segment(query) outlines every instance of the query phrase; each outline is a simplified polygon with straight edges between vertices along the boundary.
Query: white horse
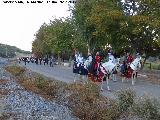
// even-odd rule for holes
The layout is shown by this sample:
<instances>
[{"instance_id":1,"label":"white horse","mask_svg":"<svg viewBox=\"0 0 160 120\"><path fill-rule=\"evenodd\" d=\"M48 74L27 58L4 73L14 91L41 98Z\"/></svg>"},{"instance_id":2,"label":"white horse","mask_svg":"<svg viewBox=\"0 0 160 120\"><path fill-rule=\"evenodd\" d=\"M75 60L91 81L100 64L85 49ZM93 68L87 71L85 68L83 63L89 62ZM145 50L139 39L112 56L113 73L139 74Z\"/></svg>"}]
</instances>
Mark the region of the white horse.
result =
<instances>
[{"instance_id":1,"label":"white horse","mask_svg":"<svg viewBox=\"0 0 160 120\"><path fill-rule=\"evenodd\" d=\"M116 81L116 74L113 74L116 70L117 72L117 67L118 69L117 65L120 65L116 63L116 64L112 62L108 61L108 62L103 63L100 65L100 69L103 74L103 75L100 88L101 88L102 91L103 89L103 81L104 83L103 79L106 78L107 86L107 90L111 91L109 90L111 90L109 84L109 78L112 74L113 75L113 81Z\"/></svg>"},{"instance_id":2,"label":"white horse","mask_svg":"<svg viewBox=\"0 0 160 120\"><path fill-rule=\"evenodd\" d=\"M138 69L141 68L141 57L136 57L138 58L134 59L134 61L130 64L130 68L133 70L132 75L132 85L136 84L135 83L135 79L137 78Z\"/></svg>"},{"instance_id":3,"label":"white horse","mask_svg":"<svg viewBox=\"0 0 160 120\"><path fill-rule=\"evenodd\" d=\"M137 76L137 72L140 67L141 69L141 58L139 55L137 58L133 60L133 63L132 61L128 68L127 73L128 75L128 69L131 73L131 77L132 83L133 86L135 84L135 80ZM122 77L122 82L124 82L125 77Z\"/></svg>"}]
</instances>

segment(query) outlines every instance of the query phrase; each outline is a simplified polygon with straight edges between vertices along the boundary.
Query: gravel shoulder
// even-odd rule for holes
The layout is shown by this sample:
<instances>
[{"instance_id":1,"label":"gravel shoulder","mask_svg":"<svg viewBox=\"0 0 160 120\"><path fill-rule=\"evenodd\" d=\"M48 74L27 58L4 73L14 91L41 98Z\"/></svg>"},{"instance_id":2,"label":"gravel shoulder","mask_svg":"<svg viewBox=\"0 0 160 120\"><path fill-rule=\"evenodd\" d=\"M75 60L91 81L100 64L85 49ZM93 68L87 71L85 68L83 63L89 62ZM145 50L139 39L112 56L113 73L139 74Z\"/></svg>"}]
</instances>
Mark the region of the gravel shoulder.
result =
<instances>
[{"instance_id":1,"label":"gravel shoulder","mask_svg":"<svg viewBox=\"0 0 160 120\"><path fill-rule=\"evenodd\" d=\"M40 96L30 91L26 91L26 89L24 88L15 81L14 77L13 77L8 73L3 70L5 69L1 69L0 74L0 98L0 120L44 120L77 120L77 118L76 117L72 115L71 111L66 106L58 104L53 100L47 100ZM6 91L8 92L3 92Z\"/></svg>"}]
</instances>

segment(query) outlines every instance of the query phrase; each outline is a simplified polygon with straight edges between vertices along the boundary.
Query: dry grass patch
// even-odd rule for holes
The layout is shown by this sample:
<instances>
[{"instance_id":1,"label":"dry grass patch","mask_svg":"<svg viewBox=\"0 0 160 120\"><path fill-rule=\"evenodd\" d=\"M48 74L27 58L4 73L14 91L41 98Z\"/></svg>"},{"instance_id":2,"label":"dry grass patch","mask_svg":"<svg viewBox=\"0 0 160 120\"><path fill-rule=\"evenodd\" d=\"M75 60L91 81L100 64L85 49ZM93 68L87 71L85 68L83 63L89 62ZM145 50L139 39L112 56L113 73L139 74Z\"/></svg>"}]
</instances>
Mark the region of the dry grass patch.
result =
<instances>
[{"instance_id":1,"label":"dry grass patch","mask_svg":"<svg viewBox=\"0 0 160 120\"><path fill-rule=\"evenodd\" d=\"M0 88L0 95L7 95L9 91L10 90Z\"/></svg>"},{"instance_id":2,"label":"dry grass patch","mask_svg":"<svg viewBox=\"0 0 160 120\"><path fill-rule=\"evenodd\" d=\"M18 118L17 117L18 115L14 113L2 113L2 116L0 116L0 120L17 120Z\"/></svg>"},{"instance_id":3,"label":"dry grass patch","mask_svg":"<svg viewBox=\"0 0 160 120\"><path fill-rule=\"evenodd\" d=\"M0 79L0 84L3 85L1 84L5 84L9 81L2 79Z\"/></svg>"},{"instance_id":4,"label":"dry grass patch","mask_svg":"<svg viewBox=\"0 0 160 120\"><path fill-rule=\"evenodd\" d=\"M5 67L6 70L15 76L18 76L24 73L25 71L26 70L22 67L18 66L14 65L16 66L9 66Z\"/></svg>"},{"instance_id":5,"label":"dry grass patch","mask_svg":"<svg viewBox=\"0 0 160 120\"><path fill-rule=\"evenodd\" d=\"M27 91L31 91L42 96L47 99L60 98L62 93L63 93L67 84L64 83L59 81L54 80L50 80L46 78L45 79L42 75L38 74L29 73L29 71L28 71L22 67L18 66L7 66L5 69L9 72L14 76L15 76L17 82L24 87ZM27 75L32 75L30 76Z\"/></svg>"},{"instance_id":6,"label":"dry grass patch","mask_svg":"<svg viewBox=\"0 0 160 120\"><path fill-rule=\"evenodd\" d=\"M144 80L154 84L160 84L160 70L144 70L139 73L144 74L148 76L144 78L145 77L141 77L141 79L145 79Z\"/></svg>"},{"instance_id":7,"label":"dry grass patch","mask_svg":"<svg viewBox=\"0 0 160 120\"><path fill-rule=\"evenodd\" d=\"M117 118L119 114L118 113L117 109L118 107L116 103L109 99L101 95L100 96L100 91L98 86L94 84L90 83L88 84L72 84L68 86L72 93L68 98L68 102L69 106L72 110L75 115L76 116L81 119L84 120L113 120Z\"/></svg>"},{"instance_id":8,"label":"dry grass patch","mask_svg":"<svg viewBox=\"0 0 160 120\"><path fill-rule=\"evenodd\" d=\"M132 108L134 114L140 117L141 119L146 120L160 120L160 102L155 99L152 99L148 97L144 97L140 99L134 104L134 106Z\"/></svg>"}]
</instances>

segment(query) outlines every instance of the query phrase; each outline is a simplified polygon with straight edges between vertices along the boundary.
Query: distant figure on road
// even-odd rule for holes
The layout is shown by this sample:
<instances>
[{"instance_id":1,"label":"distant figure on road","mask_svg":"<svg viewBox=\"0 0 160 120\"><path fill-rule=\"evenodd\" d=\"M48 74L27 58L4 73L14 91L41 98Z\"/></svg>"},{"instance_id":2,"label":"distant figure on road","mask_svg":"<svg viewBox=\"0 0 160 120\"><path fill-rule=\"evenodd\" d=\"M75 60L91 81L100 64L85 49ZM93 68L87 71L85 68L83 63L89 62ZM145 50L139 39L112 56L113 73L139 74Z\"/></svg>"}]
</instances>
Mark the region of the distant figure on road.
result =
<instances>
[{"instance_id":1,"label":"distant figure on road","mask_svg":"<svg viewBox=\"0 0 160 120\"><path fill-rule=\"evenodd\" d=\"M51 56L50 61L50 67L53 67L55 60L54 56Z\"/></svg>"},{"instance_id":2,"label":"distant figure on road","mask_svg":"<svg viewBox=\"0 0 160 120\"><path fill-rule=\"evenodd\" d=\"M35 58L35 62L38 66L38 57Z\"/></svg>"},{"instance_id":3,"label":"distant figure on road","mask_svg":"<svg viewBox=\"0 0 160 120\"><path fill-rule=\"evenodd\" d=\"M47 64L48 66L48 57L44 57L43 61L44 59L44 65Z\"/></svg>"},{"instance_id":4,"label":"distant figure on road","mask_svg":"<svg viewBox=\"0 0 160 120\"><path fill-rule=\"evenodd\" d=\"M19 64L21 62L21 58L17 58Z\"/></svg>"},{"instance_id":5,"label":"distant figure on road","mask_svg":"<svg viewBox=\"0 0 160 120\"><path fill-rule=\"evenodd\" d=\"M27 58L28 57L24 57L24 60L26 66Z\"/></svg>"},{"instance_id":6,"label":"distant figure on road","mask_svg":"<svg viewBox=\"0 0 160 120\"><path fill-rule=\"evenodd\" d=\"M39 57L40 65L42 64L42 58L40 56L40 59Z\"/></svg>"}]
</instances>

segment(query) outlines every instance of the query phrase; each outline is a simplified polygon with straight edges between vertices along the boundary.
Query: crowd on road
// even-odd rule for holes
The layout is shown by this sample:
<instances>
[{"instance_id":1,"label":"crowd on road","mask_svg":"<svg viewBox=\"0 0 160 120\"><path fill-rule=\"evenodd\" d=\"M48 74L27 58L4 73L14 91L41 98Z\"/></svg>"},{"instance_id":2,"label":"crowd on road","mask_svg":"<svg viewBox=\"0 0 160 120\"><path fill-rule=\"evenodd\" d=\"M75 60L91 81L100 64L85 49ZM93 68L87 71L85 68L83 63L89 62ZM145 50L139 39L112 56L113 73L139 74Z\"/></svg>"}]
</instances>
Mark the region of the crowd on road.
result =
<instances>
[{"instance_id":1,"label":"crowd on road","mask_svg":"<svg viewBox=\"0 0 160 120\"><path fill-rule=\"evenodd\" d=\"M42 65L50 65L51 68L52 66L53 68L54 64L58 64L56 62L56 60L54 56L46 57L41 58L43 57L36 57L30 56L32 57L22 57L18 58L18 61L19 63L24 62L26 66L27 63L34 63L38 65L38 64L40 65L44 64Z\"/></svg>"},{"instance_id":2,"label":"crowd on road","mask_svg":"<svg viewBox=\"0 0 160 120\"><path fill-rule=\"evenodd\" d=\"M116 81L116 76L117 72L120 72L122 76L123 77L127 78L131 78L132 76L133 71L136 70L136 72L135 76L137 77L137 69L139 62L139 61L141 58L139 53L138 53L134 56L128 52L124 52L124 54L123 55L119 55L115 53L111 50L108 50L105 56L100 53L99 51L94 54L93 53L89 53L87 57L84 57L79 51L75 51L75 53L73 56L73 73L76 75L88 76L91 80L101 82L104 76L104 74L107 75L108 78L112 75L113 80ZM32 57L24 57L18 58L18 61L19 63L24 62L26 66L27 63L32 63L42 65L48 65L51 67L52 67L57 64L58 64L57 60L54 56L46 57L36 57L30 56ZM138 61L133 62L137 57L140 58ZM76 78L77 77L75 77L74 82Z\"/></svg>"},{"instance_id":3,"label":"crowd on road","mask_svg":"<svg viewBox=\"0 0 160 120\"><path fill-rule=\"evenodd\" d=\"M90 76L92 80L100 82L102 81L103 74L105 73L109 75L110 74L117 74L118 69L116 68L119 68L122 76L129 78L133 77L132 76L133 70L138 69L133 66L135 63L136 67L138 67L139 61L135 61L133 64L133 62L137 57L141 59L140 54L138 53L134 56L129 53L130 52L126 52L121 56L122 55L118 55L111 50L110 49L107 53L107 54L105 57L101 55L100 56L100 52L98 52L94 55L95 54L89 53L89 54L87 58L88 59L84 59L84 56L83 58L82 53L76 52L74 57L73 72L73 73L83 75L88 75ZM136 77L137 75L137 71L135 75ZM105 63L107 64L102 64ZM115 77L114 80L116 79ZM106 69L105 67L106 65Z\"/></svg>"}]
</instances>

